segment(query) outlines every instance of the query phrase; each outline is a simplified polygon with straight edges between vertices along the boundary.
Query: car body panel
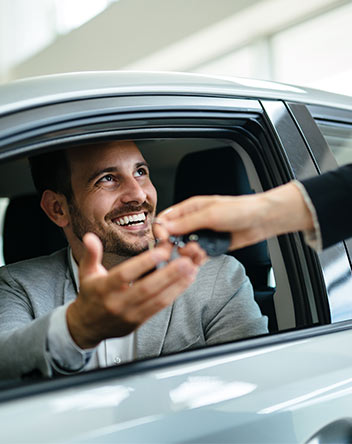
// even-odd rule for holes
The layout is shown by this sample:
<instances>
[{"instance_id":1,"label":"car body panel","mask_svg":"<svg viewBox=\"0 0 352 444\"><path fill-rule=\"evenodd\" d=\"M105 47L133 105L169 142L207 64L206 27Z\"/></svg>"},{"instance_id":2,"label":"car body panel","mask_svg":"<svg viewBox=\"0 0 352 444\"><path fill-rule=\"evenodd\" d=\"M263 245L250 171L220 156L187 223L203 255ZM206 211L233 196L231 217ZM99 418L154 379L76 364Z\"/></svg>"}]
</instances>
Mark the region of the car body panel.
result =
<instances>
[{"instance_id":1,"label":"car body panel","mask_svg":"<svg viewBox=\"0 0 352 444\"><path fill-rule=\"evenodd\" d=\"M81 387L79 391L75 388L14 401L0 405L1 424L11 424L15 415L21 419L21 428L15 433L12 427L2 427L1 436L3 442L82 442L97 443L120 442L178 443L185 442L226 442L230 443L255 442L279 443L290 442L304 442L325 425L341 418L341 408L345 415L352 415L352 378L349 370L352 365L352 357L350 352L351 332L341 332L317 337L274 345L184 364L167 366L140 374L123 377ZM330 357L326 356L326 348L332 351Z\"/></svg>"}]
</instances>

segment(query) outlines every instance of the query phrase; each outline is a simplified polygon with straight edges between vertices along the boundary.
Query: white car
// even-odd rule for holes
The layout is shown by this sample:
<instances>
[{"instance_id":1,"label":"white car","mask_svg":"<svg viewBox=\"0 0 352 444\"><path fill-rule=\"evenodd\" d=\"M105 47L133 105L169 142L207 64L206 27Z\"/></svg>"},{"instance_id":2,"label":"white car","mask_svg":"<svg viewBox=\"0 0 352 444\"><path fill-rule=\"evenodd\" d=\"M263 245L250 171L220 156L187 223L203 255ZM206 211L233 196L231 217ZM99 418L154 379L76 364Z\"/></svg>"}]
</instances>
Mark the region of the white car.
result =
<instances>
[{"instance_id":1,"label":"white car","mask_svg":"<svg viewBox=\"0 0 352 444\"><path fill-rule=\"evenodd\" d=\"M317 255L306 246L300 233L277 237L233 254L246 268L262 313L268 316L270 333L265 335L64 377L6 380L0 382L0 442L5 443L290 443L352 443L352 306L351 241L342 242ZM152 166L152 178L159 192L159 210L193 194L240 194L267 190L294 178L303 179L352 161L352 98L288 85L245 79L219 78L188 74L120 72L93 72L51 76L18 81L0 87L0 178L1 206L4 219L3 241L5 264L60 249L62 241L47 228L43 228L31 206L36 199L26 159L32 154L99 140L134 139ZM227 160L229 151L234 161Z\"/></svg>"}]
</instances>

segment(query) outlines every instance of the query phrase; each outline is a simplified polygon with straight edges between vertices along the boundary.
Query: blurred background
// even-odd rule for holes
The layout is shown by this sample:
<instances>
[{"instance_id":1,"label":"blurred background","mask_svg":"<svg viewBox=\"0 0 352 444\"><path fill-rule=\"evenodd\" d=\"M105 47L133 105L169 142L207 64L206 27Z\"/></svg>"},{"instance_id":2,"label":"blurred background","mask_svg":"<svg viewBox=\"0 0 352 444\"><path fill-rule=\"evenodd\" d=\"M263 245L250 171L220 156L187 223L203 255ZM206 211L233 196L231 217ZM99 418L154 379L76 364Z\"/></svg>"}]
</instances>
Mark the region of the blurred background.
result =
<instances>
[{"instance_id":1,"label":"blurred background","mask_svg":"<svg viewBox=\"0 0 352 444\"><path fill-rule=\"evenodd\" d=\"M248 77L292 83L352 95L352 0L128 0L0 0L0 83L31 76L86 70L154 70L181 71L215 75Z\"/></svg>"}]
</instances>

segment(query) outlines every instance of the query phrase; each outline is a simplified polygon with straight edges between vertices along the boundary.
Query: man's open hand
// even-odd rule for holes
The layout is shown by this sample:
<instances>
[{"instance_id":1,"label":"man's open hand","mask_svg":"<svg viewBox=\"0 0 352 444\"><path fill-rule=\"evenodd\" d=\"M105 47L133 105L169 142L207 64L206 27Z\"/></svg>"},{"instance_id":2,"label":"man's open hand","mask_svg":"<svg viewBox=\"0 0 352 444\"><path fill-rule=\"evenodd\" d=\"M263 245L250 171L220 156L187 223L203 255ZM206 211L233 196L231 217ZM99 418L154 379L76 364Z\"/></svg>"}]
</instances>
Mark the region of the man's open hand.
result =
<instances>
[{"instance_id":1,"label":"man's open hand","mask_svg":"<svg viewBox=\"0 0 352 444\"><path fill-rule=\"evenodd\" d=\"M87 233L83 239L86 250L79 267L80 285L79 293L75 301L67 309L67 321L69 330L76 344L82 348L90 348L96 346L101 340L113 337L122 337L132 332L152 316L172 303L195 279L198 269L198 254L196 260L192 259L192 248L189 249L189 256L185 255L172 261L162 268L152 271L160 263L169 259L172 247L169 243L164 243L157 247L125 261L109 270L105 269L102 264L103 249L100 241L93 233Z\"/></svg>"}]
</instances>

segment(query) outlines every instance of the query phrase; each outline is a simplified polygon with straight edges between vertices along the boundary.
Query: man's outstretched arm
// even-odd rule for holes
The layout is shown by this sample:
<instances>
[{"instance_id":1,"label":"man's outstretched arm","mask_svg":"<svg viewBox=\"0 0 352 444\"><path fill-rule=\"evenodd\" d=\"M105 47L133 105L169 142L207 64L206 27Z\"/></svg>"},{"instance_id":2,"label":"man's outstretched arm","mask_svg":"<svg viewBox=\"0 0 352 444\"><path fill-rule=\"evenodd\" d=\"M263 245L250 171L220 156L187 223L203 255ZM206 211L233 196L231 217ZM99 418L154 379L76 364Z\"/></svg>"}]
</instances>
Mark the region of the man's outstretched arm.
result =
<instances>
[{"instance_id":1,"label":"man's outstretched arm","mask_svg":"<svg viewBox=\"0 0 352 444\"><path fill-rule=\"evenodd\" d=\"M98 238L91 233L84 236L85 253L79 267L80 281L80 289L77 298L67 309L67 322L70 333L76 344L83 349L95 347L103 340L114 337L123 337L135 330L152 316L173 302L195 279L198 269L198 264L192 261L191 257L184 256L174 260L163 267L148 274L160 263L168 260L171 252L171 246L166 243L152 250L147 251L116 266L108 271L101 265L102 257L102 246Z\"/></svg>"},{"instance_id":2,"label":"man's outstretched arm","mask_svg":"<svg viewBox=\"0 0 352 444\"><path fill-rule=\"evenodd\" d=\"M177 259L163 268L155 271L144 277L139 277L151 270L161 261L168 260L169 254L167 244L135 257L107 272L99 263L99 241L92 235L88 235L88 251L80 271L82 276L81 283L82 288L76 300L67 307L73 309L68 327L71 335L82 349L97 345L103 337L123 336L137 327L145 320L174 300L193 280L199 265L189 258ZM1 355L0 374L1 378L14 378L37 373L47 376L52 376L56 369L52 367L52 361L47 345L49 327L52 314L60 308L68 282L64 280L67 273L66 264L63 258L67 253L63 251L53 255L0 268L1 301L0 306L0 319L1 323L0 340ZM72 286L70 294L75 292ZM75 309L78 314L75 318Z\"/></svg>"}]
</instances>

